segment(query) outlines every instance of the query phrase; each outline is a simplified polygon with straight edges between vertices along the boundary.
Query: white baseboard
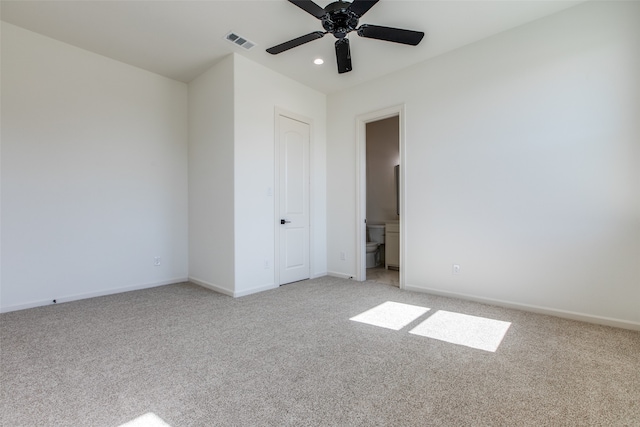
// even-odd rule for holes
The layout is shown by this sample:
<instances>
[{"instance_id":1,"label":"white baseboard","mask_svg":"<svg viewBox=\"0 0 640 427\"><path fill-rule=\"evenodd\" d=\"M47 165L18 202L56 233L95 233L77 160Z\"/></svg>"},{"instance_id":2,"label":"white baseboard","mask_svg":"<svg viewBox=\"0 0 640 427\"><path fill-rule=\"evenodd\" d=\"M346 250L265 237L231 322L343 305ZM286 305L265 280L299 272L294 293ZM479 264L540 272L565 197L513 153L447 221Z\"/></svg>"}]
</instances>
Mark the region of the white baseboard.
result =
<instances>
[{"instance_id":1,"label":"white baseboard","mask_svg":"<svg viewBox=\"0 0 640 427\"><path fill-rule=\"evenodd\" d=\"M234 292L226 288L219 286L198 278L189 275L188 281L195 284L213 291L229 296L234 297Z\"/></svg>"},{"instance_id":2,"label":"white baseboard","mask_svg":"<svg viewBox=\"0 0 640 427\"><path fill-rule=\"evenodd\" d=\"M106 290L101 291L77 294L58 297L55 298L56 302L55 305L62 303L85 299L133 291L156 287L179 283L188 281L187 277L181 277L179 278L169 279L158 282L147 283ZM16 305L0 307L0 313L15 311L45 306L54 304L52 299L47 299Z\"/></svg>"},{"instance_id":3,"label":"white baseboard","mask_svg":"<svg viewBox=\"0 0 640 427\"><path fill-rule=\"evenodd\" d=\"M195 284L214 291L228 296L234 297L240 297L264 291L274 289L279 287L274 284L263 285L258 287L252 288L237 292L211 283L201 279L190 276L189 281Z\"/></svg>"},{"instance_id":4,"label":"white baseboard","mask_svg":"<svg viewBox=\"0 0 640 427\"><path fill-rule=\"evenodd\" d=\"M279 287L279 285L273 284L274 283L270 284L248 289L238 292L234 292L234 297L240 297L269 290L275 289Z\"/></svg>"},{"instance_id":5,"label":"white baseboard","mask_svg":"<svg viewBox=\"0 0 640 427\"><path fill-rule=\"evenodd\" d=\"M314 279L327 276L329 274L326 271L324 272L316 273L311 275L310 279Z\"/></svg>"},{"instance_id":6,"label":"white baseboard","mask_svg":"<svg viewBox=\"0 0 640 427\"><path fill-rule=\"evenodd\" d=\"M542 314L591 323L633 330L640 330L640 322L636 322L581 313L564 310L507 301L454 292L448 292L430 288L419 287L405 284L404 289L409 291L413 291L432 294L442 296L462 299L504 307Z\"/></svg>"},{"instance_id":7,"label":"white baseboard","mask_svg":"<svg viewBox=\"0 0 640 427\"><path fill-rule=\"evenodd\" d=\"M354 279L355 281L355 275L351 275L343 273L330 271L327 274L328 276L346 279Z\"/></svg>"}]
</instances>

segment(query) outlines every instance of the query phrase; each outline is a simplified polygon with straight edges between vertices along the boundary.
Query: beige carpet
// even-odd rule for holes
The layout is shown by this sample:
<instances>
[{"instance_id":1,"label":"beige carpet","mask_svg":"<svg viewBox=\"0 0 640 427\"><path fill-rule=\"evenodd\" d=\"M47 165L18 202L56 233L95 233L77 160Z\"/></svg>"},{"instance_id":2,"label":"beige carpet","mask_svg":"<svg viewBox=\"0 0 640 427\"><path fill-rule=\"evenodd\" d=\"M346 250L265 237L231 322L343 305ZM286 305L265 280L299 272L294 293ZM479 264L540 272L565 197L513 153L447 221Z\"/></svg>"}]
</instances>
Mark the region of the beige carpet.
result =
<instances>
[{"instance_id":1,"label":"beige carpet","mask_svg":"<svg viewBox=\"0 0 640 427\"><path fill-rule=\"evenodd\" d=\"M387 284L392 286L399 287L399 271L392 269L385 269L384 266L374 268L366 269L366 277L367 281L371 281L384 284Z\"/></svg>"},{"instance_id":2,"label":"beige carpet","mask_svg":"<svg viewBox=\"0 0 640 427\"><path fill-rule=\"evenodd\" d=\"M235 299L189 284L174 285L0 315L1 375L1 418L3 426L116 426L136 420L157 420L173 427L192 426L640 426L640 333L412 292L373 282L361 283L327 277L284 286L279 289ZM486 332L494 335L486 342L477 338Z\"/></svg>"}]
</instances>

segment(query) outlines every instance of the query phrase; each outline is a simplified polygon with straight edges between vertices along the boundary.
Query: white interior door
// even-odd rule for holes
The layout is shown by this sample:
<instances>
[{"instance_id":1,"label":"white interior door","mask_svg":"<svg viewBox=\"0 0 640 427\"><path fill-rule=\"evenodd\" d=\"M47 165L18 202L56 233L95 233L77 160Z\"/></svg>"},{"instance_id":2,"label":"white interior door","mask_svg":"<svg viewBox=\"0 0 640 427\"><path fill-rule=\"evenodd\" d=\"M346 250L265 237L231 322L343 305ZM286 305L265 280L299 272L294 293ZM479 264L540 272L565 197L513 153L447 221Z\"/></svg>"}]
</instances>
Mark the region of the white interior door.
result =
<instances>
[{"instance_id":1,"label":"white interior door","mask_svg":"<svg viewBox=\"0 0 640 427\"><path fill-rule=\"evenodd\" d=\"M278 225L279 229L279 285L310 278L310 225L309 202L309 175L310 125L279 114L279 210L280 216Z\"/></svg>"}]
</instances>

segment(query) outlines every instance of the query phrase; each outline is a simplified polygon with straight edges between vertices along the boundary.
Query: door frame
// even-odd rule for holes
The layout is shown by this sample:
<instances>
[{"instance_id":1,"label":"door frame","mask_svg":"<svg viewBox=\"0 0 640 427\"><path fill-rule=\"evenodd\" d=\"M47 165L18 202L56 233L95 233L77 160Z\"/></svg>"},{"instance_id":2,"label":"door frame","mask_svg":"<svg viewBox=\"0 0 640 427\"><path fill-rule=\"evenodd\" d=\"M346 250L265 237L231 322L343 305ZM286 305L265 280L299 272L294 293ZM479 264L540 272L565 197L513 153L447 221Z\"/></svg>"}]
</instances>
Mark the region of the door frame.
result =
<instances>
[{"instance_id":1,"label":"door frame","mask_svg":"<svg viewBox=\"0 0 640 427\"><path fill-rule=\"evenodd\" d=\"M406 149L405 132L405 104L400 104L357 116L356 121L356 239L356 280L361 281L366 280L366 162L366 123L397 116L399 121L399 155L400 159L399 180L399 234L400 242L399 249L400 253L399 288L405 289L404 272L406 267L405 258L405 229L404 225L406 161L405 156Z\"/></svg>"},{"instance_id":2,"label":"door frame","mask_svg":"<svg viewBox=\"0 0 640 427\"><path fill-rule=\"evenodd\" d=\"M314 278L312 273L314 270L314 241L313 237L314 211L314 207L315 203L314 198L313 187L314 168L313 164L314 130L313 120L307 117L276 106L274 109L274 183L273 188L274 216L273 220L274 228L274 259L273 263L274 277L274 287L280 287L280 234L279 230L280 212L280 142L279 138L280 132L279 116L283 116L293 120L307 124L309 127L309 186L308 191L309 207L309 278Z\"/></svg>"}]
</instances>

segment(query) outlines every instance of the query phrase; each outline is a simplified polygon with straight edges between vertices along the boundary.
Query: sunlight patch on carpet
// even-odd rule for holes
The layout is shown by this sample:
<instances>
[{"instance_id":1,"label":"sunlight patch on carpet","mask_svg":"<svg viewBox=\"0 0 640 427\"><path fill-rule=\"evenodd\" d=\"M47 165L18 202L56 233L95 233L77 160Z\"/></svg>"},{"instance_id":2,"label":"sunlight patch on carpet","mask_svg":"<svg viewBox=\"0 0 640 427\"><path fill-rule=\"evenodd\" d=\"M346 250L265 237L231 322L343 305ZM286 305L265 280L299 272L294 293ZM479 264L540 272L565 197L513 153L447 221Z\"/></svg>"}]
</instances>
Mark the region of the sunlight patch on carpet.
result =
<instances>
[{"instance_id":1,"label":"sunlight patch on carpet","mask_svg":"<svg viewBox=\"0 0 640 427\"><path fill-rule=\"evenodd\" d=\"M430 308L388 301L349 319L350 320L394 330L399 330L415 320L430 310Z\"/></svg>"},{"instance_id":2,"label":"sunlight patch on carpet","mask_svg":"<svg viewBox=\"0 0 640 427\"><path fill-rule=\"evenodd\" d=\"M159 417L155 413L149 412L143 415L132 420L118 427L172 427L165 422Z\"/></svg>"},{"instance_id":3,"label":"sunlight patch on carpet","mask_svg":"<svg viewBox=\"0 0 640 427\"><path fill-rule=\"evenodd\" d=\"M409 333L482 350L495 352L501 343L511 323L502 321L450 312L439 310L410 331Z\"/></svg>"}]
</instances>

